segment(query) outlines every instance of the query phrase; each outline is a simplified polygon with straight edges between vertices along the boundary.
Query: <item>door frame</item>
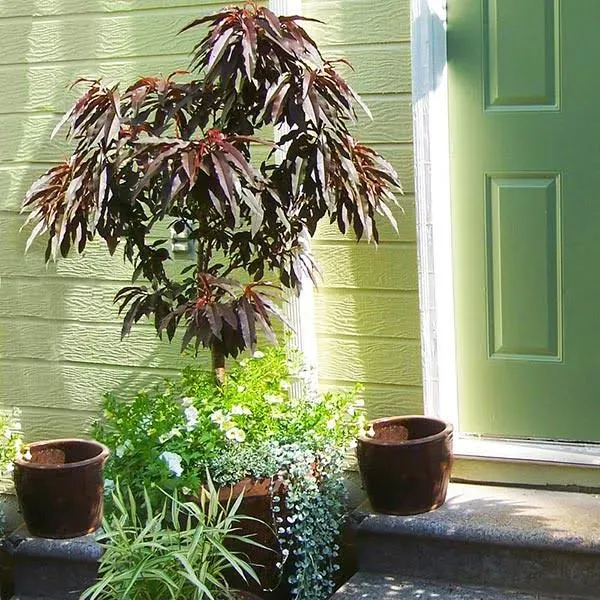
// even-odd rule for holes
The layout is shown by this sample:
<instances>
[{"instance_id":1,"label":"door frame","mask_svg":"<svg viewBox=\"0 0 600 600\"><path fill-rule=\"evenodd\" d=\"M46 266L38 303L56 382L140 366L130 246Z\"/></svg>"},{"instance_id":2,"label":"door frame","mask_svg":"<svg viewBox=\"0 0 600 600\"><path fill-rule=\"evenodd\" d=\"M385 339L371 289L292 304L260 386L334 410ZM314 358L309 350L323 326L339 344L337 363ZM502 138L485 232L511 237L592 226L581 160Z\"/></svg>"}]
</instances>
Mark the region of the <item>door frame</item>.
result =
<instances>
[{"instance_id":1,"label":"door frame","mask_svg":"<svg viewBox=\"0 0 600 600\"><path fill-rule=\"evenodd\" d=\"M424 403L425 414L440 417L454 424L455 430L455 452L458 456L567 465L596 466L600 464L597 444L557 443L552 441L500 439L468 436L460 432L454 308L454 273L453 269L450 182L450 143L448 113L447 48L447 0L411 0L411 40L415 187L417 222L418 268Z\"/></svg>"}]
</instances>

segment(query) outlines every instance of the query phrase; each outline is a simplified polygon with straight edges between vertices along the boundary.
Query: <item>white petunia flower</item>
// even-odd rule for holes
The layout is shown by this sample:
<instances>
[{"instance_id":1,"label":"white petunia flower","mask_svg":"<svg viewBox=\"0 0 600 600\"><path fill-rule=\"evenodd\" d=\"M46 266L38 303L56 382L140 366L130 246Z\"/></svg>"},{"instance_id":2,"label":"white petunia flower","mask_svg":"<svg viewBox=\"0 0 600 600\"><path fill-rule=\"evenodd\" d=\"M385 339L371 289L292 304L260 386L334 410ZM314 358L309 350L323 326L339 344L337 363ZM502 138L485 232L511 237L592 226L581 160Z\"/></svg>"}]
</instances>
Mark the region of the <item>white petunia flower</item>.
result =
<instances>
[{"instance_id":1,"label":"white petunia flower","mask_svg":"<svg viewBox=\"0 0 600 600\"><path fill-rule=\"evenodd\" d=\"M179 454L171 452L166 451L161 454L159 458L165 462L170 472L177 477L180 477L183 472L182 462L182 458Z\"/></svg>"},{"instance_id":2,"label":"white petunia flower","mask_svg":"<svg viewBox=\"0 0 600 600\"><path fill-rule=\"evenodd\" d=\"M264 353L258 350L253 353L253 358L256 359L260 359L265 357Z\"/></svg>"},{"instance_id":3,"label":"white petunia flower","mask_svg":"<svg viewBox=\"0 0 600 600\"><path fill-rule=\"evenodd\" d=\"M189 406L184 409L184 414L186 421L186 430L189 432L194 429L198 422L198 418L199 414L197 409L193 406Z\"/></svg>"},{"instance_id":4,"label":"white petunia flower","mask_svg":"<svg viewBox=\"0 0 600 600\"><path fill-rule=\"evenodd\" d=\"M347 411L350 416L354 416L356 411L355 406L353 405L349 405L347 409Z\"/></svg>"},{"instance_id":5,"label":"white petunia flower","mask_svg":"<svg viewBox=\"0 0 600 600\"><path fill-rule=\"evenodd\" d=\"M246 407L240 405L236 405L231 408L230 414L235 415L248 415L252 414L250 410Z\"/></svg>"},{"instance_id":6,"label":"white petunia flower","mask_svg":"<svg viewBox=\"0 0 600 600\"><path fill-rule=\"evenodd\" d=\"M246 435L244 431L236 427L232 427L226 431L225 436L228 440L238 443L244 442Z\"/></svg>"},{"instance_id":7,"label":"white petunia flower","mask_svg":"<svg viewBox=\"0 0 600 600\"><path fill-rule=\"evenodd\" d=\"M210 420L214 423L218 425L223 425L227 419L227 417L222 410L217 410L210 415Z\"/></svg>"},{"instance_id":8,"label":"white petunia flower","mask_svg":"<svg viewBox=\"0 0 600 600\"><path fill-rule=\"evenodd\" d=\"M366 434L368 437L374 437L375 435L375 431L372 425L371 425L367 431Z\"/></svg>"},{"instance_id":9,"label":"white petunia flower","mask_svg":"<svg viewBox=\"0 0 600 600\"><path fill-rule=\"evenodd\" d=\"M32 459L32 455L30 450L29 447L23 456L23 459L27 461L31 461Z\"/></svg>"},{"instance_id":10,"label":"white petunia flower","mask_svg":"<svg viewBox=\"0 0 600 600\"><path fill-rule=\"evenodd\" d=\"M247 388L243 385L238 385L237 388L237 392L239 393L243 393L246 389Z\"/></svg>"}]
</instances>

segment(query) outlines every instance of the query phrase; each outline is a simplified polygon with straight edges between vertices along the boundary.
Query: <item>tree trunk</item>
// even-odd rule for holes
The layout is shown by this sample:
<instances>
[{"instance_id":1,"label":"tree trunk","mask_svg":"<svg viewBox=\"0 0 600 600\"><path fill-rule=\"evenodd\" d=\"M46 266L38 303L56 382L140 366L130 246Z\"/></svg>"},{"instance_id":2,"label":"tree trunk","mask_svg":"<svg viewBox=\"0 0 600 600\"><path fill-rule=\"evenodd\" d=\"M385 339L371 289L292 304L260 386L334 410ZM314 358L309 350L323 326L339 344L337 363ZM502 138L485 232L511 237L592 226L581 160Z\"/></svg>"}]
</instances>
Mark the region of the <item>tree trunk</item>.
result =
<instances>
[{"instance_id":1,"label":"tree trunk","mask_svg":"<svg viewBox=\"0 0 600 600\"><path fill-rule=\"evenodd\" d=\"M219 385L223 385L225 381L226 376L225 365L225 356L221 349L219 345L211 346L212 366L214 374L216 380Z\"/></svg>"}]
</instances>

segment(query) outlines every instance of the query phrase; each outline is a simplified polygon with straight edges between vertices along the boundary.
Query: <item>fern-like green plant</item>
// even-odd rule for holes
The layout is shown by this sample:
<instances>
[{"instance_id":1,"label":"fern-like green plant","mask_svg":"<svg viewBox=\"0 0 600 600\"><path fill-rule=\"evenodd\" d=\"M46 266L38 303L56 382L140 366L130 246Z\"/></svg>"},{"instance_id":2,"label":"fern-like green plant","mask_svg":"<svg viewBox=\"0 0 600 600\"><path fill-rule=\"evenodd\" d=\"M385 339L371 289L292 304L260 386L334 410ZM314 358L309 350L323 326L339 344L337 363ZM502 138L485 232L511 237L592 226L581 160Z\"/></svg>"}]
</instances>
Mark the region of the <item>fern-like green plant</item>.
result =
<instances>
[{"instance_id":1,"label":"fern-like green plant","mask_svg":"<svg viewBox=\"0 0 600 600\"><path fill-rule=\"evenodd\" d=\"M140 511L133 494L128 488L123 489L117 484L113 493L114 512L103 523L104 532L99 539L105 550L100 562L98 580L81 595L80 600L221 600L236 597L227 582L226 575L235 572L246 581L252 579L258 582L257 574L242 557L226 548L225 541L235 539L252 546L258 543L237 533L240 521L250 518L237 514L243 496L223 504L211 479L201 491L198 503L186 502L179 499L176 493L172 496L164 492L163 504L157 511L145 489L145 508Z\"/></svg>"}]
</instances>

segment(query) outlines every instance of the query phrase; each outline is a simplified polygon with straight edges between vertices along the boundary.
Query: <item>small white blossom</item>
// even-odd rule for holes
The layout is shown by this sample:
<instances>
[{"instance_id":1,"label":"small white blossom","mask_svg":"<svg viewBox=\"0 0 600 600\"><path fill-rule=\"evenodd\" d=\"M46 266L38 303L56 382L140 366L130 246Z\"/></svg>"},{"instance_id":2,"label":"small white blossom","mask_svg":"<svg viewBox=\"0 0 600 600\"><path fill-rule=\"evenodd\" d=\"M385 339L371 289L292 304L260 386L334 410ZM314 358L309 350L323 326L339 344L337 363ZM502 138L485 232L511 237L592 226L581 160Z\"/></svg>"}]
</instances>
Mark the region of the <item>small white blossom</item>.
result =
<instances>
[{"instance_id":1,"label":"small white blossom","mask_svg":"<svg viewBox=\"0 0 600 600\"><path fill-rule=\"evenodd\" d=\"M243 385L238 385L237 388L237 392L239 393L243 393L246 389L247 388Z\"/></svg>"},{"instance_id":2,"label":"small white blossom","mask_svg":"<svg viewBox=\"0 0 600 600\"><path fill-rule=\"evenodd\" d=\"M244 431L236 427L232 427L226 431L225 436L228 440L238 443L242 442L246 439L246 435Z\"/></svg>"},{"instance_id":3,"label":"small white blossom","mask_svg":"<svg viewBox=\"0 0 600 600\"><path fill-rule=\"evenodd\" d=\"M327 429L332 430L336 428L337 423L335 418L330 418L332 419L329 419L326 425Z\"/></svg>"},{"instance_id":4,"label":"small white blossom","mask_svg":"<svg viewBox=\"0 0 600 600\"><path fill-rule=\"evenodd\" d=\"M367 431L366 434L368 437L374 437L375 435L375 431L373 427L373 425L371 425Z\"/></svg>"},{"instance_id":5,"label":"small white blossom","mask_svg":"<svg viewBox=\"0 0 600 600\"><path fill-rule=\"evenodd\" d=\"M28 448L23 456L23 459L27 461L31 461L32 459L32 455L30 449Z\"/></svg>"},{"instance_id":6,"label":"small white blossom","mask_svg":"<svg viewBox=\"0 0 600 600\"><path fill-rule=\"evenodd\" d=\"M177 428L173 427L170 431L165 434L161 435L159 438L159 442L162 444L177 436L181 436L181 431Z\"/></svg>"},{"instance_id":7,"label":"small white blossom","mask_svg":"<svg viewBox=\"0 0 600 600\"><path fill-rule=\"evenodd\" d=\"M256 359L261 359L265 357L264 353L258 350L253 353L253 358Z\"/></svg>"},{"instance_id":8,"label":"small white blossom","mask_svg":"<svg viewBox=\"0 0 600 600\"><path fill-rule=\"evenodd\" d=\"M354 416L356 411L355 406L353 405L349 405L347 409L347 411L350 416Z\"/></svg>"},{"instance_id":9,"label":"small white blossom","mask_svg":"<svg viewBox=\"0 0 600 600\"><path fill-rule=\"evenodd\" d=\"M285 380L282 380L280 383L280 388L285 391L289 390L291 386L289 382Z\"/></svg>"},{"instance_id":10,"label":"small white blossom","mask_svg":"<svg viewBox=\"0 0 600 600\"><path fill-rule=\"evenodd\" d=\"M171 452L166 451L161 454L159 458L165 462L170 472L177 477L180 477L183 472L182 462L182 458L179 454Z\"/></svg>"},{"instance_id":11,"label":"small white blossom","mask_svg":"<svg viewBox=\"0 0 600 600\"><path fill-rule=\"evenodd\" d=\"M352 440L349 444L349 448L351 449L355 449L358 445L356 440Z\"/></svg>"},{"instance_id":12,"label":"small white blossom","mask_svg":"<svg viewBox=\"0 0 600 600\"><path fill-rule=\"evenodd\" d=\"M183 407L189 407L193 405L193 399L192 399L188 397L184 397L180 399L180 403L181 403Z\"/></svg>"},{"instance_id":13,"label":"small white blossom","mask_svg":"<svg viewBox=\"0 0 600 600\"><path fill-rule=\"evenodd\" d=\"M199 414L197 409L193 406L189 406L184 409L184 414L186 421L186 430L189 432L194 429L198 422L198 418Z\"/></svg>"},{"instance_id":14,"label":"small white blossom","mask_svg":"<svg viewBox=\"0 0 600 600\"><path fill-rule=\"evenodd\" d=\"M233 415L248 415L252 414L250 410L246 407L239 405L234 405L231 409L230 413Z\"/></svg>"},{"instance_id":15,"label":"small white blossom","mask_svg":"<svg viewBox=\"0 0 600 600\"><path fill-rule=\"evenodd\" d=\"M120 445L116 448L115 453L118 458L122 458L127 451L128 450L132 448L132 445L130 440L126 440L123 444Z\"/></svg>"},{"instance_id":16,"label":"small white blossom","mask_svg":"<svg viewBox=\"0 0 600 600\"><path fill-rule=\"evenodd\" d=\"M227 417L222 410L217 410L210 415L210 420L214 423L219 425L223 425L226 421Z\"/></svg>"}]
</instances>

